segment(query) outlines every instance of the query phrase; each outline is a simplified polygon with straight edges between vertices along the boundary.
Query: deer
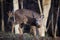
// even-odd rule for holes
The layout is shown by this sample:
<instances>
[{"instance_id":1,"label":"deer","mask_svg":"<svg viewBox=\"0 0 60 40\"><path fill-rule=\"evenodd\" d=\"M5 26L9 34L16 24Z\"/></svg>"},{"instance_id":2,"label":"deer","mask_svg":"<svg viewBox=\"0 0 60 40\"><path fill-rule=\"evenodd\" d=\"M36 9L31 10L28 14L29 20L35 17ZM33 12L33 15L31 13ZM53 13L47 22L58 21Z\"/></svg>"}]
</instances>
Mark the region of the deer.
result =
<instances>
[{"instance_id":1,"label":"deer","mask_svg":"<svg viewBox=\"0 0 60 40\"><path fill-rule=\"evenodd\" d=\"M36 36L36 28L40 28L41 27L41 24L40 24L41 22L40 22L41 20L39 20L39 17L41 19L41 16L39 15L39 13L30 10L27 10L27 9L19 9L14 12L15 15L15 21L17 18L20 23L19 23L21 28L21 25L23 23L25 24L27 22L27 24L29 24L31 26L30 28L31 28L30 32L33 30L33 34L34 34L34 36ZM37 21L39 21L39 23ZM25 20L23 21L23 20ZM27 21L26 21L27 20ZM17 21L16 21L17 22Z\"/></svg>"},{"instance_id":2,"label":"deer","mask_svg":"<svg viewBox=\"0 0 60 40\"><path fill-rule=\"evenodd\" d=\"M19 9L14 12L11 13L14 13L10 15L13 17L15 17L15 22L12 23L12 34L14 32L14 28L16 27L18 30L18 31L19 35L23 35L25 30L24 31L24 27L29 28L28 34L29 33L33 34L34 37L36 37L36 33L37 35L36 30L37 29L41 28L41 21L42 23L41 19L41 15L40 17L39 13L29 10L25 9ZM39 30L38 29L38 34L40 34ZM15 34L16 32L17 30L15 30ZM17 27L15 26L19 26L20 27ZM27 25L29 26L24 26Z\"/></svg>"}]
</instances>

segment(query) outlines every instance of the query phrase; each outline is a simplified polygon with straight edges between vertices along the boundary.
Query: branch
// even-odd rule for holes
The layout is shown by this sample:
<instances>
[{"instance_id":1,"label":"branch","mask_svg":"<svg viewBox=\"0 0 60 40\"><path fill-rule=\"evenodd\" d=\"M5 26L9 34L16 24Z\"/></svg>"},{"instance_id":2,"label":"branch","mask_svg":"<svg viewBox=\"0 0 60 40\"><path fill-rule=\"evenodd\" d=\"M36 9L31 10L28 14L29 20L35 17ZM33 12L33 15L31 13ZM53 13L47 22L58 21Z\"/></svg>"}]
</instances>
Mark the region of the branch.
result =
<instances>
[{"instance_id":1,"label":"branch","mask_svg":"<svg viewBox=\"0 0 60 40\"><path fill-rule=\"evenodd\" d=\"M40 0L38 0L38 4L41 15L42 15L42 10L40 2Z\"/></svg>"}]
</instances>

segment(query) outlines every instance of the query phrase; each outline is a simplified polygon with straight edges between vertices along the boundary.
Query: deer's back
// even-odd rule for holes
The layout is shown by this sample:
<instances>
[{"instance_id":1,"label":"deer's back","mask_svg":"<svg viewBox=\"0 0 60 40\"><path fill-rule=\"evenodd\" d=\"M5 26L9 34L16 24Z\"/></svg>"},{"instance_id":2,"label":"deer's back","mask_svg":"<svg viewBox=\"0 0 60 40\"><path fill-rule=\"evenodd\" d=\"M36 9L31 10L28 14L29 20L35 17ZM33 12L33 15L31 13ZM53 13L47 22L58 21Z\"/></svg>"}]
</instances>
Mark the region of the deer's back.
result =
<instances>
[{"instance_id":1,"label":"deer's back","mask_svg":"<svg viewBox=\"0 0 60 40\"><path fill-rule=\"evenodd\" d=\"M40 14L36 12L30 10L24 9L23 10L19 9L20 10L16 10L15 15L15 17L17 20L18 18L21 23L23 21L23 17L26 16L28 19L30 23L33 19L32 20L33 17L36 18L40 17Z\"/></svg>"}]
</instances>

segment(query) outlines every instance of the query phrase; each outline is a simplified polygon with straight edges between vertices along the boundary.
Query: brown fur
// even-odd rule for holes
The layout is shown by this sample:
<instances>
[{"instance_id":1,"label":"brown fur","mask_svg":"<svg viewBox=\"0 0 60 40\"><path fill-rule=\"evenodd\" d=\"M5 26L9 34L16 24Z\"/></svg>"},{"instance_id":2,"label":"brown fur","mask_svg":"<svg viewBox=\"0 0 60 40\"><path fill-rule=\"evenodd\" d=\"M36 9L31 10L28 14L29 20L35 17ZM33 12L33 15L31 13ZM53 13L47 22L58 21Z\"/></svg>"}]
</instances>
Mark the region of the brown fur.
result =
<instances>
[{"instance_id":1,"label":"brown fur","mask_svg":"<svg viewBox=\"0 0 60 40\"><path fill-rule=\"evenodd\" d=\"M22 10L17 10L15 13L15 19L19 19L17 20L21 23L20 24L24 22L22 21L27 22L28 19L28 24L31 24L33 19L32 19L34 15L34 18L37 18L41 16L37 13L29 10L24 9ZM36 35L36 28L32 26L31 29L30 33L31 31L34 35L35 37ZM33 14L33 15L32 16L32 14Z\"/></svg>"},{"instance_id":2,"label":"brown fur","mask_svg":"<svg viewBox=\"0 0 60 40\"><path fill-rule=\"evenodd\" d=\"M21 28L21 23L29 21L28 22L28 24L31 24L33 19L32 19L34 15L34 18L39 18L40 16L38 13L28 10L25 9L21 10L22 9L15 11L15 15L14 13L15 17L15 20L16 24L18 20L19 23ZM36 29L36 28L32 26L31 28L31 32L35 35L33 36L36 36L36 33L35 34L34 32L36 32ZM33 31L32 31L32 30L33 30Z\"/></svg>"}]
</instances>

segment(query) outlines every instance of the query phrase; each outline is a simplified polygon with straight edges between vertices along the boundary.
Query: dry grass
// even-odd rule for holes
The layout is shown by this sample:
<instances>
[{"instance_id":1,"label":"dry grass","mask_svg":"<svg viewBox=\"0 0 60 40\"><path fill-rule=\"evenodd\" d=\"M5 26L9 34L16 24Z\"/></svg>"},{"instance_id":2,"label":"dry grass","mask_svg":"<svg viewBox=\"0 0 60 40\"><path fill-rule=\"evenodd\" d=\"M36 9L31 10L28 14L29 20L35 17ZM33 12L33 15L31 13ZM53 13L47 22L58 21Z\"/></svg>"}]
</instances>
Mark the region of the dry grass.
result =
<instances>
[{"instance_id":1,"label":"dry grass","mask_svg":"<svg viewBox=\"0 0 60 40\"><path fill-rule=\"evenodd\" d=\"M25 33L24 35L23 33L23 40L60 40L60 38L59 37L55 38L49 37L37 37L39 36L35 37L29 34ZM15 35L11 33L0 33L0 40L17 40ZM18 39L19 40L21 40L22 36L20 39Z\"/></svg>"}]
</instances>

